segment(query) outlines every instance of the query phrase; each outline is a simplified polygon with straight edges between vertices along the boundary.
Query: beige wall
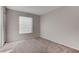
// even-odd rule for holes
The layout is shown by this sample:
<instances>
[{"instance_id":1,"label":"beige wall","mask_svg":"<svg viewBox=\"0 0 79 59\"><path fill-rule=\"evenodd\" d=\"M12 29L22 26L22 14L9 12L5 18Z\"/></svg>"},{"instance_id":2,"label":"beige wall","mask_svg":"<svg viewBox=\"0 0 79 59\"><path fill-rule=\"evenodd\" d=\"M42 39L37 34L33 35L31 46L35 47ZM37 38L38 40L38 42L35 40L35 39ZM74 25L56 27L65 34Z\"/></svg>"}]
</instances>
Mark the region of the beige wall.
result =
<instances>
[{"instance_id":1,"label":"beige wall","mask_svg":"<svg viewBox=\"0 0 79 59\"><path fill-rule=\"evenodd\" d=\"M30 38L39 37L40 29L40 19L38 18L41 18L37 15L35 15L27 13L16 11L8 9L7 10L7 42L9 42L13 41L26 39ZM32 17L33 19L33 33L31 34L19 34L19 16L21 16Z\"/></svg>"},{"instance_id":2,"label":"beige wall","mask_svg":"<svg viewBox=\"0 0 79 59\"><path fill-rule=\"evenodd\" d=\"M60 8L56 10L42 16L41 17L41 23L40 21L41 27L41 37L48 39L52 41L54 41L61 44L71 47L77 49L79 49L79 7L63 7L61 8Z\"/></svg>"}]
</instances>

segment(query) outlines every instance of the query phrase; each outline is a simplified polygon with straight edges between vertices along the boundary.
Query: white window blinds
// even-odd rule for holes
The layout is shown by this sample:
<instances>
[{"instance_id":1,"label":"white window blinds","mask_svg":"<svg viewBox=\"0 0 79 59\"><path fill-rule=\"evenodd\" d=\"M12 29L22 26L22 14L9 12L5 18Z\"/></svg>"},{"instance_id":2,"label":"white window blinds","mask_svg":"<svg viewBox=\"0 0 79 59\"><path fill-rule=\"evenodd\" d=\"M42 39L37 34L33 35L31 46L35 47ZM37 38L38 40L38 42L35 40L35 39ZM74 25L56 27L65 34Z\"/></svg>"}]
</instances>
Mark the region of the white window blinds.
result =
<instances>
[{"instance_id":1,"label":"white window blinds","mask_svg":"<svg viewBox=\"0 0 79 59\"><path fill-rule=\"evenodd\" d=\"M21 34L28 33L32 33L33 31L33 19L31 17L27 17L21 16L19 18L19 33Z\"/></svg>"}]
</instances>

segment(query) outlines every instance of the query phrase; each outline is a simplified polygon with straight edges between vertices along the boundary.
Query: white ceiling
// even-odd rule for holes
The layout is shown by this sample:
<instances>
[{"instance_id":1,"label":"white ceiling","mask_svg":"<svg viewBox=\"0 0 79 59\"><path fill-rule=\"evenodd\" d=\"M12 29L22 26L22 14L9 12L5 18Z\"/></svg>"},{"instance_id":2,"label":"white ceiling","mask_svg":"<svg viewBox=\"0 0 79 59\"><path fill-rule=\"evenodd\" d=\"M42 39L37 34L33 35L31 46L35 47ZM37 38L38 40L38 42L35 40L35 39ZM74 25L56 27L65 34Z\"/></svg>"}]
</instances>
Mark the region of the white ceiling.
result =
<instances>
[{"instance_id":1,"label":"white ceiling","mask_svg":"<svg viewBox=\"0 0 79 59\"><path fill-rule=\"evenodd\" d=\"M62 7L60 6L7 6L8 9L12 9L13 10L26 12L39 15L42 15L56 9Z\"/></svg>"}]
</instances>

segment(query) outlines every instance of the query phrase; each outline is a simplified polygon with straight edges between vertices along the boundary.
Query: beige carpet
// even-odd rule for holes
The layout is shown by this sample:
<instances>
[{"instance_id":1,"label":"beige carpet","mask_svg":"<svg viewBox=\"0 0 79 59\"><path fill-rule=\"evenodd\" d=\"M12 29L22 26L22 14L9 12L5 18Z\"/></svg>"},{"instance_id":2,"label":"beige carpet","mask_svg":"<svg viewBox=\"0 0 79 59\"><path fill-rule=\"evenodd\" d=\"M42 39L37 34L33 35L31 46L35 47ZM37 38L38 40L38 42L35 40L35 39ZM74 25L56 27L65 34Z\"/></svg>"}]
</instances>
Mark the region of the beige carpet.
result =
<instances>
[{"instance_id":1,"label":"beige carpet","mask_svg":"<svg viewBox=\"0 0 79 59\"><path fill-rule=\"evenodd\" d=\"M22 40L14 42L8 43L5 44L4 47L0 48L0 52L3 53L78 53L79 51L76 50L62 45L60 44L58 44L54 42L41 38L33 38L35 39Z\"/></svg>"}]
</instances>

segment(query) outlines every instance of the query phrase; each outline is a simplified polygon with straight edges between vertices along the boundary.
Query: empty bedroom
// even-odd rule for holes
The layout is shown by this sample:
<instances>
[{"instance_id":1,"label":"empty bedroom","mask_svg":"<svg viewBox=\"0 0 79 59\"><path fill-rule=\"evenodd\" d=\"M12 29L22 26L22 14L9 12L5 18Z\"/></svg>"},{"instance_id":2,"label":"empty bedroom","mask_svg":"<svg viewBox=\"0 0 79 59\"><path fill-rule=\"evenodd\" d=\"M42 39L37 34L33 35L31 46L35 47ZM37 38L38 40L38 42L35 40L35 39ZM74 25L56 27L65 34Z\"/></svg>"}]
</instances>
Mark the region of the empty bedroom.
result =
<instances>
[{"instance_id":1,"label":"empty bedroom","mask_svg":"<svg viewBox=\"0 0 79 59\"><path fill-rule=\"evenodd\" d=\"M79 51L79 44L78 46L79 42L79 6L0 6L0 53L78 53Z\"/></svg>"}]
</instances>

